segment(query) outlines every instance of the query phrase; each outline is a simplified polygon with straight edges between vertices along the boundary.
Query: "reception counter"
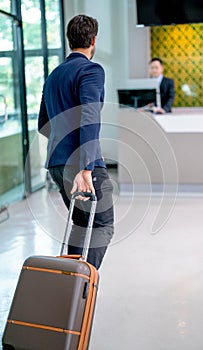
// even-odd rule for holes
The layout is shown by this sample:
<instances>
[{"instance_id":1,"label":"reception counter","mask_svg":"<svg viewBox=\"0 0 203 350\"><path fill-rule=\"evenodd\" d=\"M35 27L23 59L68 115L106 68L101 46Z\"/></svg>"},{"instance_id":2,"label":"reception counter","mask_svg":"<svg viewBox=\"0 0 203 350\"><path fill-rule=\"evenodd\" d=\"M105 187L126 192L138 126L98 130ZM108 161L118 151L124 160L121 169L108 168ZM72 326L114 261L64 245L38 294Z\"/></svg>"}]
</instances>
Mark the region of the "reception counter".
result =
<instances>
[{"instance_id":1,"label":"reception counter","mask_svg":"<svg viewBox=\"0 0 203 350\"><path fill-rule=\"evenodd\" d=\"M173 113L164 115L156 115L146 112L140 112L132 109L124 108L119 110L119 118L118 177L121 192L138 191L144 192L153 191L158 192L164 189L170 192L203 192L203 161L202 157L203 141L203 108L174 108Z\"/></svg>"}]
</instances>

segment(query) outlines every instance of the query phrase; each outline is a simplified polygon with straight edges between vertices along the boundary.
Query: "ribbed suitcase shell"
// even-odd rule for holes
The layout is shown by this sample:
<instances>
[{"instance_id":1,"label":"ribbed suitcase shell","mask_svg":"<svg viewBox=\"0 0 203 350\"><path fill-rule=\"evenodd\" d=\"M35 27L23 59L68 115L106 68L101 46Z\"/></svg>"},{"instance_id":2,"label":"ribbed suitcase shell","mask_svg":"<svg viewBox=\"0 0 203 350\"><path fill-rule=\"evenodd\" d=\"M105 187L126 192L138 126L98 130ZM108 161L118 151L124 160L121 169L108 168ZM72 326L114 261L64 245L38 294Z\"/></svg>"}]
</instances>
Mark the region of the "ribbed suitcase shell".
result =
<instances>
[{"instance_id":1,"label":"ribbed suitcase shell","mask_svg":"<svg viewBox=\"0 0 203 350\"><path fill-rule=\"evenodd\" d=\"M88 346L96 298L99 277L96 269L91 265L84 261L80 261L78 256L49 257L41 256L34 256L29 258L24 262L11 307L3 337L3 350L11 349L20 350L86 350Z\"/></svg>"}]
</instances>

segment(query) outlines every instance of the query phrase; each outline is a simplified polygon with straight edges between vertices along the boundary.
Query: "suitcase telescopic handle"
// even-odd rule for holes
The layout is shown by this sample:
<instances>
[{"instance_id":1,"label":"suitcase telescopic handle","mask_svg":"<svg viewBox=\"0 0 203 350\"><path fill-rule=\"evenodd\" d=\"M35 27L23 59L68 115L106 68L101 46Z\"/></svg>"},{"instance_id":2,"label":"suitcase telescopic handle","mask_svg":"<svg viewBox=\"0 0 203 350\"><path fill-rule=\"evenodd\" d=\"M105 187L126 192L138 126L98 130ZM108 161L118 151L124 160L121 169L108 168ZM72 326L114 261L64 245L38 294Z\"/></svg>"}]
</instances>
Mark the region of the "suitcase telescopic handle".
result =
<instances>
[{"instance_id":1,"label":"suitcase telescopic handle","mask_svg":"<svg viewBox=\"0 0 203 350\"><path fill-rule=\"evenodd\" d=\"M88 254L90 243L91 238L94 219L96 208L97 202L97 198L93 193L87 192L75 192L72 196L71 198L68 216L67 225L65 231L64 239L63 241L60 255L63 256L63 255L67 255L68 247L68 242L70 235L72 227L72 219L73 211L75 204L75 200L76 200L78 196L87 197L91 202L90 215L89 213L88 225L87 225L85 238L84 245L82 253L82 257L84 261L87 261Z\"/></svg>"}]
</instances>

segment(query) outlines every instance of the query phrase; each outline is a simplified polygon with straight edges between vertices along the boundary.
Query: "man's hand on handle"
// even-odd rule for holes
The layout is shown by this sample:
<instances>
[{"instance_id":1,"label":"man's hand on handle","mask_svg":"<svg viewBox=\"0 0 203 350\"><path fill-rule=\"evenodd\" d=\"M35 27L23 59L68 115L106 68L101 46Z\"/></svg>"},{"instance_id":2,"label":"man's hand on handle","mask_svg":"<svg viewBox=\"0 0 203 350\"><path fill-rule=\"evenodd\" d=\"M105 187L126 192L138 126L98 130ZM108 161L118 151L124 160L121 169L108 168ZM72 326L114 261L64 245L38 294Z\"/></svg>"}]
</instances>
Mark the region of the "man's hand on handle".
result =
<instances>
[{"instance_id":1,"label":"man's hand on handle","mask_svg":"<svg viewBox=\"0 0 203 350\"><path fill-rule=\"evenodd\" d=\"M95 190L93 185L91 173L93 172L89 170L82 170L78 173L77 173L73 182L73 187L71 191L71 195L72 194L77 191L80 192L91 192L94 194L95 194ZM77 199L85 201L89 199L89 197L85 198L85 197L78 196Z\"/></svg>"}]
</instances>

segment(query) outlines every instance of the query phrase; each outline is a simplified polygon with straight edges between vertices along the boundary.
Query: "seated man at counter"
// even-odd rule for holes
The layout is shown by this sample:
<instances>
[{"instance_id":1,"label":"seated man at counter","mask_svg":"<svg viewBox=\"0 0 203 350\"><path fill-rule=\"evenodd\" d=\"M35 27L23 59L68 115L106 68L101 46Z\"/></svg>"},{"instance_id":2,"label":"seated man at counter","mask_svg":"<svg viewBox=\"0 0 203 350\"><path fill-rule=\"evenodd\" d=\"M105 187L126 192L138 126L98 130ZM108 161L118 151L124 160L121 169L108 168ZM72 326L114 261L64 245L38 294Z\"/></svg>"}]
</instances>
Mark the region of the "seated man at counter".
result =
<instances>
[{"instance_id":1,"label":"seated man at counter","mask_svg":"<svg viewBox=\"0 0 203 350\"><path fill-rule=\"evenodd\" d=\"M160 87L161 107L153 107L153 112L160 114L162 114L171 112L171 110L175 95L174 84L174 80L166 77L163 75L164 69L163 61L159 58L155 57L150 62L150 74L152 78L156 78L158 81Z\"/></svg>"}]
</instances>

